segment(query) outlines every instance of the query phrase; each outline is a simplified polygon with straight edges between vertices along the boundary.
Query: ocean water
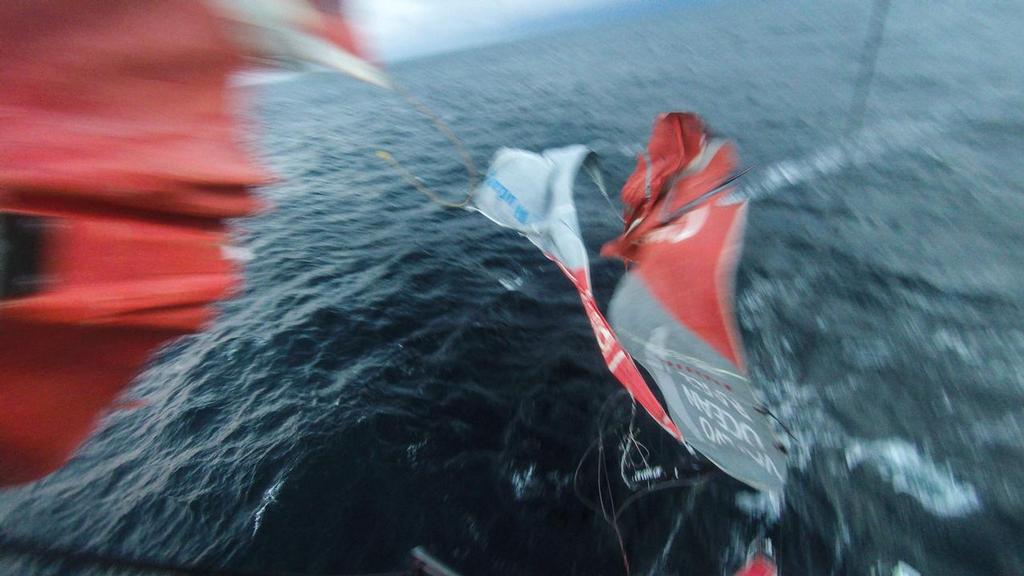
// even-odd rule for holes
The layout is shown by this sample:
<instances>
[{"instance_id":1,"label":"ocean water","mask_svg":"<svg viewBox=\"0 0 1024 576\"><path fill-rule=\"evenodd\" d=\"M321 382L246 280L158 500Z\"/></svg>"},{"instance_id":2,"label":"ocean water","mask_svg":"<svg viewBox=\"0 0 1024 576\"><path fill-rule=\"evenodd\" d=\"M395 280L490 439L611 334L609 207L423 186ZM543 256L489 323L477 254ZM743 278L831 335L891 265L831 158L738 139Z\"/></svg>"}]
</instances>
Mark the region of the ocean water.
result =
<instances>
[{"instance_id":1,"label":"ocean water","mask_svg":"<svg viewBox=\"0 0 1024 576\"><path fill-rule=\"evenodd\" d=\"M795 437L789 483L782 498L765 498L722 476L697 488L652 493L625 512L619 523L632 574L724 574L738 566L748 540L761 531L773 539L784 575L871 574L904 562L927 575L1020 574L1024 563L1024 70L1019 61L1024 5L1014 2L894 1L862 131L843 133L870 11L869 2L733 1L693 4L647 17L394 65L392 75L442 116L466 143L481 167L501 145L534 150L582 142L599 152L610 184L622 185L659 111L692 110L739 143L743 163L753 167L739 192L753 199L738 283L738 312L754 381ZM615 532L573 494L576 466L602 427L602 410L629 414L602 362L572 286L530 244L473 213L441 209L409 187L373 153L386 148L427 184L454 199L465 192L465 174L448 142L398 96L330 75L315 74L246 90L250 122L259 134L252 147L283 179L263 192L277 208L239 224L239 243L253 252L244 293L223 305L223 316L210 330L169 347L140 379L132 394L146 405L112 415L72 462L41 482L0 493L0 529L42 542L116 555L243 569L346 574L404 567L408 550L419 544L466 574L624 574ZM599 302L607 302L623 267L595 256L598 245L618 233L618 222L596 190L580 178L577 196ZM11 574L77 573L72 566L5 557L0 570ZM639 437L663 459L686 456L644 421Z\"/></svg>"}]
</instances>

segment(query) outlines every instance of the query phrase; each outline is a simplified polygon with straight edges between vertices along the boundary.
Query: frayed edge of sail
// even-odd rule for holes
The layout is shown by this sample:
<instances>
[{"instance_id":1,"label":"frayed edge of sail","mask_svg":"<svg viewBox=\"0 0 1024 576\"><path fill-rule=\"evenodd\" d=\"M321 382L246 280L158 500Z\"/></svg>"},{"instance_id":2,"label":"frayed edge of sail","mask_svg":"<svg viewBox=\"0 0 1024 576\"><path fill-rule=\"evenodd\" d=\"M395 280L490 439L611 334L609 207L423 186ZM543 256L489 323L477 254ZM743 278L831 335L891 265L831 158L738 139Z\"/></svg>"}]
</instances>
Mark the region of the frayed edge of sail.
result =
<instances>
[{"instance_id":1,"label":"frayed edge of sail","mask_svg":"<svg viewBox=\"0 0 1024 576\"><path fill-rule=\"evenodd\" d=\"M496 153L484 181L474 192L469 209L479 212L499 225L517 231L528 239L556 264L577 289L604 360L609 370L662 428L677 439L682 439L679 431L646 383L629 354L621 345L614 331L598 308L591 289L589 259L581 234L573 196L573 185L581 166L599 185L603 185L594 154L586 146L576 145L562 148L545 150L542 154L516 149L503 148Z\"/></svg>"}]
</instances>

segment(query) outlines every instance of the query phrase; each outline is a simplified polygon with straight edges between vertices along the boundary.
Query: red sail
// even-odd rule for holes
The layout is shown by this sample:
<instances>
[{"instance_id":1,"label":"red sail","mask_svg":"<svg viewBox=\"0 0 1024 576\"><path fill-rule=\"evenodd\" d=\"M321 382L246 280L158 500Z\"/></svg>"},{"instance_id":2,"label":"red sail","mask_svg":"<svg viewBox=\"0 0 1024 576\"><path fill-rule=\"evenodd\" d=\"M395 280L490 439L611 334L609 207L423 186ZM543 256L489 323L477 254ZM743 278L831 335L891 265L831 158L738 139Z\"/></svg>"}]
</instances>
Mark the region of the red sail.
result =
<instances>
[{"instance_id":1,"label":"red sail","mask_svg":"<svg viewBox=\"0 0 1024 576\"><path fill-rule=\"evenodd\" d=\"M626 351L647 369L661 391L669 414L687 442L732 476L756 488L774 491L783 489L786 468L785 453L774 436L772 426L744 370L744 357L733 307L733 284L745 221L746 202L729 203L721 197L733 179L736 155L731 142L708 134L698 116L674 112L658 118L647 154L623 188L626 221L624 234L604 247L603 254L621 257L634 265L617 289L609 307L609 320Z\"/></svg>"},{"instance_id":2,"label":"red sail","mask_svg":"<svg viewBox=\"0 0 1024 576\"><path fill-rule=\"evenodd\" d=\"M732 311L732 279L742 219L738 229L733 225L745 205L694 204L728 180L736 166L736 154L731 142L707 139L702 120L693 113L670 113L659 116L656 121L647 154L640 157L637 168L624 185L622 195L626 208L625 233L602 248L602 255L619 257L639 264L636 270L656 298L682 322L736 366L743 368L743 358ZM674 261L686 262L686 278L676 278Z\"/></svg>"},{"instance_id":3,"label":"red sail","mask_svg":"<svg viewBox=\"0 0 1024 576\"><path fill-rule=\"evenodd\" d=\"M262 206L251 189L269 181L271 175L250 161L243 148L227 77L242 65L248 50L237 43L232 16L218 12L221 4L186 0L127 2L120 0L7 0L0 4L0 409L0 486L33 480L59 467L87 436L155 350L175 337L201 329L214 315L213 305L239 285L241 273L229 255L226 219L252 214ZM317 24L304 21L301 33L343 43L338 49L351 59L351 38L336 15Z\"/></svg>"}]
</instances>

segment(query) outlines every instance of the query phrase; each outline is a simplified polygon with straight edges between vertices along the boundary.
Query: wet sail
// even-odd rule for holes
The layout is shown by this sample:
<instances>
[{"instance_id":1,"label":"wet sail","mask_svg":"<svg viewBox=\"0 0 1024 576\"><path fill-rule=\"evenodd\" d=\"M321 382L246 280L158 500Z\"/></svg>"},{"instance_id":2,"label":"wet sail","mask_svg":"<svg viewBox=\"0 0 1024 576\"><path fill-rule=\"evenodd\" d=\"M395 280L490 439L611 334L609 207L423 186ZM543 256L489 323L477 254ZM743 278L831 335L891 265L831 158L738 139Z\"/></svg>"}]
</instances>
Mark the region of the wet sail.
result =
<instances>
[{"instance_id":1,"label":"wet sail","mask_svg":"<svg viewBox=\"0 0 1024 576\"><path fill-rule=\"evenodd\" d=\"M608 369L662 427L676 438L680 438L679 432L653 394L599 309L591 291L589 257L581 236L573 195L574 180L582 166L598 184L604 186L592 152L583 145L545 150L542 154L507 148L499 150L495 155L485 179L474 192L469 208L479 212L501 226L517 231L528 239L559 267L577 289Z\"/></svg>"},{"instance_id":2,"label":"wet sail","mask_svg":"<svg viewBox=\"0 0 1024 576\"><path fill-rule=\"evenodd\" d=\"M113 0L8 0L0 4L0 375L0 486L32 480L59 467L84 440L156 349L180 335L198 331L214 317L216 302L238 288L242 278L237 251L230 246L227 220L252 214L262 206L251 190L272 178L244 152L228 77L256 57L261 61L311 60L382 84L382 75L363 59L340 13L297 0L239 1L152 0L144 2Z\"/></svg>"},{"instance_id":3,"label":"wet sail","mask_svg":"<svg viewBox=\"0 0 1024 576\"><path fill-rule=\"evenodd\" d=\"M649 147L623 189L626 221L624 234L606 245L602 253L621 257L634 264L615 292L609 308L609 318L625 349L650 372L664 397L668 411L687 443L734 477L755 488L779 492L785 483L786 453L774 435L765 409L745 372L742 346L733 308L735 272L741 248L747 203L729 203L722 198L734 173L737 158L731 142L709 135L697 115L674 113L658 117Z\"/></svg>"}]
</instances>

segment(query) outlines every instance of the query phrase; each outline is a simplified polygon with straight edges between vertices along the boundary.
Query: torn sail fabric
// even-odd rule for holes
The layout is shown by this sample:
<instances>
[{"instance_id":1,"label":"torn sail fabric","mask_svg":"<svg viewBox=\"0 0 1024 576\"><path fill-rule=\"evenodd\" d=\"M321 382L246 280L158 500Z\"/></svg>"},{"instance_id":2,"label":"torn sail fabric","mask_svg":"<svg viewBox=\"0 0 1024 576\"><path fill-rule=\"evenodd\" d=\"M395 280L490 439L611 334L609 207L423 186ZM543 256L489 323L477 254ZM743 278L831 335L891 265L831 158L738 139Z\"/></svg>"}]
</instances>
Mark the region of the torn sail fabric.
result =
<instances>
[{"instance_id":1,"label":"torn sail fabric","mask_svg":"<svg viewBox=\"0 0 1024 576\"><path fill-rule=\"evenodd\" d=\"M621 194L625 209L625 231L622 236L604 246L601 255L620 257L627 261L633 261L639 245L646 241L648 233L667 224L727 182L736 164L736 153L731 143L721 138L712 138L705 132L703 122L696 114L675 112L661 115L656 119L647 151L639 155L636 169L624 185Z\"/></svg>"},{"instance_id":2,"label":"torn sail fabric","mask_svg":"<svg viewBox=\"0 0 1024 576\"><path fill-rule=\"evenodd\" d=\"M742 346L734 312L734 280L745 225L746 203L726 204L718 193L726 191L736 163L731 143L707 134L697 116L673 114L659 117L654 135L674 134L656 145L659 155L670 156L674 144L677 156L689 161L661 161L661 167L670 166L673 172L659 172L654 180L660 184L647 195L626 197L628 221L623 235L606 246L606 250L636 263L614 293L608 315L626 350L650 372L665 398L669 413L688 442L726 472L755 488L780 492L785 482L786 455L773 433L767 414L745 374ZM628 182L635 184L645 180L646 165L643 161ZM627 183L624 196L637 192Z\"/></svg>"},{"instance_id":3,"label":"torn sail fabric","mask_svg":"<svg viewBox=\"0 0 1024 576\"><path fill-rule=\"evenodd\" d=\"M527 237L551 260L555 262L576 287L608 368L630 393L664 429L677 438L681 438L679 432L647 385L628 353L623 349L607 321L598 308L591 290L588 253L582 239L573 198L573 183L582 166L600 183L594 155L584 146L577 145L547 150L540 154L514 149L501 149L495 155L485 180L474 192L469 209L477 211L501 226L512 229Z\"/></svg>"}]
</instances>

